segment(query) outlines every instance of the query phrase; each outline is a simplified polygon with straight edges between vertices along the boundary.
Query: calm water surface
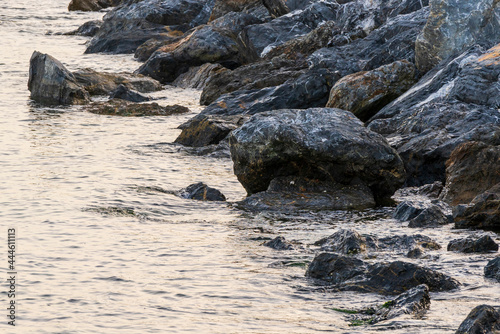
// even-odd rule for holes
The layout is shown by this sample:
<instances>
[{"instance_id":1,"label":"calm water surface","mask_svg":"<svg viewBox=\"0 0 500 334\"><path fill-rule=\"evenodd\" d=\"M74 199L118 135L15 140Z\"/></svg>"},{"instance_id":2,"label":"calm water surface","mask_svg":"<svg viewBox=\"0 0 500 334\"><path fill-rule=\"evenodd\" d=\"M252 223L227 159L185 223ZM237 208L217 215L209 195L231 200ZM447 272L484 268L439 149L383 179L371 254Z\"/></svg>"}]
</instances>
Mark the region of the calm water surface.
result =
<instances>
[{"instance_id":1,"label":"calm water surface","mask_svg":"<svg viewBox=\"0 0 500 334\"><path fill-rule=\"evenodd\" d=\"M102 71L132 71L140 65L129 55L84 55L86 38L48 34L74 30L85 21L101 18L103 13L68 13L66 1L3 0L0 6L0 190L1 243L6 244L7 228L16 227L18 238L17 327L6 325L6 310L0 318L0 333L360 333L385 330L395 333L453 333L472 307L483 303L498 304L500 287L482 278L483 266L496 255L460 255L437 251L429 259L418 262L449 273L466 285L459 292L432 294L432 307L425 319L419 320L404 317L370 327L349 327L348 319L330 308L358 308L385 301L381 296L351 293L331 294L306 292L312 285L304 276L304 266L281 267L269 265L278 261L295 261L300 264L311 260L317 250L307 245L333 232L339 226L354 228L361 232L382 236L409 233L401 224L386 218L383 210L369 220L362 217L377 213L324 213L277 219L270 215L245 216L225 204L196 202L149 190L145 186L176 190L200 180L221 190L231 202L241 199L246 193L233 175L231 161L189 155L171 143L179 133L177 126L202 109L197 103L200 91L169 88L156 94L162 104L181 103L193 111L188 115L168 117L128 118L93 115L76 107L48 108L38 106L30 101L27 87L29 60L34 50L50 54L61 61L71 70L88 67ZM303 243L303 249L283 253L261 246L262 238L277 235ZM449 240L470 233L446 228L418 231L437 239L444 248ZM378 260L395 260L398 254L380 254ZM0 308L5 310L7 298L3 283ZM2 246L4 261L6 265L6 246Z\"/></svg>"}]
</instances>

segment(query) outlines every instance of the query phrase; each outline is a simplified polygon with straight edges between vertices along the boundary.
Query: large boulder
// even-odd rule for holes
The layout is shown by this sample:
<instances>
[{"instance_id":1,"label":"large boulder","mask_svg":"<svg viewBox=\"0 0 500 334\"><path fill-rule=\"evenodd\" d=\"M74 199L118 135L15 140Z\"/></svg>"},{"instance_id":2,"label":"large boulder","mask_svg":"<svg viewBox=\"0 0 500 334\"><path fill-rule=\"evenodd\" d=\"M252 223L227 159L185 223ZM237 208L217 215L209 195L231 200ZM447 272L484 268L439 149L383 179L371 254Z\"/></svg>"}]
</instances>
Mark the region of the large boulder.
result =
<instances>
[{"instance_id":1,"label":"large boulder","mask_svg":"<svg viewBox=\"0 0 500 334\"><path fill-rule=\"evenodd\" d=\"M469 205L460 205L454 208L454 219L456 228L474 228L496 230L500 230L500 183L499 183L473 199Z\"/></svg>"},{"instance_id":2,"label":"large boulder","mask_svg":"<svg viewBox=\"0 0 500 334\"><path fill-rule=\"evenodd\" d=\"M490 333L494 334L500 332L500 307L491 306L487 305L479 305L472 310L461 324L455 334L467 334L486 333Z\"/></svg>"},{"instance_id":3,"label":"large boulder","mask_svg":"<svg viewBox=\"0 0 500 334\"><path fill-rule=\"evenodd\" d=\"M272 180L278 177L295 176L316 180L327 183L331 182L346 185L362 185L369 188L377 202L383 202L395 192L402 184L405 174L400 158L383 137L367 130L362 123L349 112L338 109L326 108L314 108L305 110L280 110L255 115L240 128L232 132L229 139L235 174L249 195L267 190Z\"/></svg>"},{"instance_id":4,"label":"large boulder","mask_svg":"<svg viewBox=\"0 0 500 334\"><path fill-rule=\"evenodd\" d=\"M455 56L474 44L479 43L491 48L500 39L500 3L495 0L480 0L476 1L462 0L430 0L431 12L427 23L421 34L418 37L415 44L416 50L416 62L420 71L426 72L443 60L451 56Z\"/></svg>"},{"instance_id":5,"label":"large boulder","mask_svg":"<svg viewBox=\"0 0 500 334\"><path fill-rule=\"evenodd\" d=\"M327 107L343 109L351 112L363 121L367 120L371 117L384 106L401 95L411 87L415 82L415 69L414 65L407 61L397 61L388 65L384 65L371 71L359 72L344 77L337 82L332 88L327 105Z\"/></svg>"},{"instance_id":6,"label":"large boulder","mask_svg":"<svg viewBox=\"0 0 500 334\"><path fill-rule=\"evenodd\" d=\"M479 48L474 48L448 63L444 63L430 71L413 87L400 97L379 111L369 122L368 128L385 136L398 151L405 163L408 178L406 184L410 186L417 186L438 181L445 182L445 164L453 150L461 144L470 141L483 142L492 145L500 145L500 113L494 101L495 95L489 85L499 85L493 78L497 78L500 67L500 55L494 48L486 52ZM468 82L474 78L476 72L488 73L493 77L488 81L481 81L481 83L467 86L458 83ZM475 103L463 98L474 95L481 96L484 104Z\"/></svg>"},{"instance_id":7,"label":"large boulder","mask_svg":"<svg viewBox=\"0 0 500 334\"><path fill-rule=\"evenodd\" d=\"M145 0L141 1L130 1L121 6L115 8L104 16L104 23L99 31L90 42L85 53L109 52L114 53L132 53L142 44L151 38L168 39L175 40L181 34L196 26L207 23L215 0L173 0L169 1L155 0Z\"/></svg>"},{"instance_id":8,"label":"large boulder","mask_svg":"<svg viewBox=\"0 0 500 334\"><path fill-rule=\"evenodd\" d=\"M30 97L35 101L43 104L52 105L62 105L85 104L91 101L88 93L76 80L74 76L61 62L49 55L34 51L31 57L30 62L28 88L31 93Z\"/></svg>"},{"instance_id":9,"label":"large boulder","mask_svg":"<svg viewBox=\"0 0 500 334\"><path fill-rule=\"evenodd\" d=\"M492 146L477 142L467 142L454 149L446 163L446 184L440 197L454 206L460 204L467 204L473 199L487 190L494 184L500 183L500 146Z\"/></svg>"},{"instance_id":10,"label":"large boulder","mask_svg":"<svg viewBox=\"0 0 500 334\"><path fill-rule=\"evenodd\" d=\"M361 260L351 257L340 256L332 253L323 253L316 256L310 264L306 272L306 276L309 277L323 280L332 285L331 288L335 291L354 291L370 293L378 293L384 295L397 295L402 293L421 284L426 284L430 291L447 291L455 289L459 287L460 283L454 279L440 272L411 263L399 261L388 263L381 263L369 264Z\"/></svg>"}]
</instances>

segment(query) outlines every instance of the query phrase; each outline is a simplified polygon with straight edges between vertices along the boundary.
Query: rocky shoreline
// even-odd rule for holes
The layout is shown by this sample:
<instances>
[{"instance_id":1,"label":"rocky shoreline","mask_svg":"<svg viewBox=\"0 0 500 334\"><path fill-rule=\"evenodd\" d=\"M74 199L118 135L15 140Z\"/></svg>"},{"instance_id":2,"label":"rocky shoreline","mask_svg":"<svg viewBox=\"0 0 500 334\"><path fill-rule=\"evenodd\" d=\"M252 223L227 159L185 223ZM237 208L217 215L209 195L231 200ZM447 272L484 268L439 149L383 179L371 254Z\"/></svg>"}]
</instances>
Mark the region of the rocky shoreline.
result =
<instances>
[{"instance_id":1,"label":"rocky shoreline","mask_svg":"<svg viewBox=\"0 0 500 334\"><path fill-rule=\"evenodd\" d=\"M423 234L413 234L412 229L436 228L451 224L455 227L500 232L500 2L489 0L380 0L376 1L304 0L130 0L116 1L72 0L68 10L100 10L111 6L102 21L90 21L71 34L91 36L85 53L132 53L142 63L134 73L101 73L89 68L71 72L57 59L37 51L32 54L28 87L33 101L45 105L82 105L82 110L100 114L122 116L167 116L190 111L185 106L161 106L146 94L163 89L164 84L203 90L200 101L206 108L184 124L175 144L207 154L218 150L233 160L235 174L249 196L232 206L247 212L296 212L369 209L383 206L392 208L393 218L407 225L408 235L381 238L358 231L339 228L334 234L316 242L319 251L304 274L330 292L349 291L396 296L385 306L353 311L353 323L368 325L406 314L422 318L433 300L428 292L460 289L462 283L445 274L418 264L428 251L444 247ZM473 309L456 333L500 332L499 306L482 305ZM446 251L466 253L498 253L495 234L480 233L449 242ZM224 194L202 183L172 193L187 199L225 201ZM366 261L366 254L391 250L417 262L382 262ZM499 283L499 257L486 264L484 278ZM283 251L294 249L293 244L278 238L265 245Z\"/></svg>"}]
</instances>

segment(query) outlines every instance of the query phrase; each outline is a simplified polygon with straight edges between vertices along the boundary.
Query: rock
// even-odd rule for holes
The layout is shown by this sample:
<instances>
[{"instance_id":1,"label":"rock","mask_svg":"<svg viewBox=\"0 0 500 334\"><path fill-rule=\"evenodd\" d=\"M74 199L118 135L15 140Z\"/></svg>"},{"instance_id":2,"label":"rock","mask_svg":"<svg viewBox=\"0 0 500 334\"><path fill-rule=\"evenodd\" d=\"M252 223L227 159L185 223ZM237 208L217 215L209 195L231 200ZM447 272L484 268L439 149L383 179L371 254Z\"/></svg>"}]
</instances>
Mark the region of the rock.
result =
<instances>
[{"instance_id":1,"label":"rock","mask_svg":"<svg viewBox=\"0 0 500 334\"><path fill-rule=\"evenodd\" d=\"M130 89L121 83L110 95L111 100L112 99L119 99L126 100L132 102L142 102L149 101L152 99L136 91Z\"/></svg>"},{"instance_id":2,"label":"rock","mask_svg":"<svg viewBox=\"0 0 500 334\"><path fill-rule=\"evenodd\" d=\"M194 118L187 127L183 128L181 133L174 142L183 145L193 147L200 147L217 144L227 137L230 132L243 124L243 122L249 118L237 115L223 118L209 116Z\"/></svg>"},{"instance_id":3,"label":"rock","mask_svg":"<svg viewBox=\"0 0 500 334\"><path fill-rule=\"evenodd\" d=\"M307 277L320 279L332 284L331 289L338 291L354 291L370 293L378 293L384 295L397 295L421 284L425 284L429 287L429 291L447 291L455 289L459 287L460 283L454 279L442 273L410 263L399 261L388 263L378 263L370 265L360 260L350 257L339 256L331 253L322 253L314 258L309 267L306 273Z\"/></svg>"},{"instance_id":4,"label":"rock","mask_svg":"<svg viewBox=\"0 0 500 334\"><path fill-rule=\"evenodd\" d=\"M433 199L437 199L440 195L444 187L442 182L436 180L436 182L428 184L418 187L408 187L399 189L396 193L395 197L422 196L427 197Z\"/></svg>"},{"instance_id":5,"label":"rock","mask_svg":"<svg viewBox=\"0 0 500 334\"><path fill-rule=\"evenodd\" d=\"M261 0L216 0L215 4L210 17L209 21L215 20L231 12L243 12L253 7L255 7L261 4Z\"/></svg>"},{"instance_id":6,"label":"rock","mask_svg":"<svg viewBox=\"0 0 500 334\"><path fill-rule=\"evenodd\" d=\"M316 211L325 210L361 210L373 207L376 205L372 192L366 185L360 184L356 184L344 185L333 182L320 182L315 179L310 179L293 176L286 177L276 177L271 181L267 190L250 195L242 201L237 202L237 207L244 210L255 212L270 211L293 212L303 210L312 210Z\"/></svg>"},{"instance_id":7,"label":"rock","mask_svg":"<svg viewBox=\"0 0 500 334\"><path fill-rule=\"evenodd\" d=\"M498 251L499 246L494 241L489 235L484 235L480 237L476 236L470 236L466 238L460 239L455 239L449 242L447 249L449 251L454 251L466 253L483 253L493 251Z\"/></svg>"},{"instance_id":8,"label":"rock","mask_svg":"<svg viewBox=\"0 0 500 334\"><path fill-rule=\"evenodd\" d=\"M480 43L487 47L493 46L500 38L500 3L495 0L481 0L472 2L465 0L430 0L431 13L425 27L415 42L417 67L424 73L431 69L442 60L457 55L476 43Z\"/></svg>"},{"instance_id":9,"label":"rock","mask_svg":"<svg viewBox=\"0 0 500 334\"><path fill-rule=\"evenodd\" d=\"M221 65L217 64L206 63L206 64L199 66L195 67L191 67L188 71L178 76L172 84L175 86L183 88L187 88L204 89L208 82L211 78L219 73L229 71Z\"/></svg>"},{"instance_id":10,"label":"rock","mask_svg":"<svg viewBox=\"0 0 500 334\"><path fill-rule=\"evenodd\" d=\"M84 104L90 102L90 98L87 92L76 80L73 74L66 69L64 65L50 55L34 51L31 57L30 62L28 88L31 93L30 98L37 102L47 105L61 105Z\"/></svg>"},{"instance_id":11,"label":"rock","mask_svg":"<svg viewBox=\"0 0 500 334\"><path fill-rule=\"evenodd\" d=\"M292 250L296 249L294 247L290 242L286 241L284 237L280 236L277 237L267 242L263 243L263 245L272 248L276 250Z\"/></svg>"},{"instance_id":12,"label":"rock","mask_svg":"<svg viewBox=\"0 0 500 334\"><path fill-rule=\"evenodd\" d=\"M454 206L461 204L467 204L473 199L487 190L494 184L500 183L500 146L492 146L477 142L465 142L454 149L446 163L446 185L440 197L440 198Z\"/></svg>"},{"instance_id":13,"label":"rock","mask_svg":"<svg viewBox=\"0 0 500 334\"><path fill-rule=\"evenodd\" d=\"M181 126L183 130L177 142L181 143L181 137L183 145L205 145L208 143L215 144L212 138L216 137L220 140L223 136L210 136L206 138L204 133L199 131L200 125L204 123L206 119L212 120L217 119L216 122L236 124L239 127L242 123L234 123L235 116L247 116L266 111L280 109L317 107L324 106L328 98L328 93L338 76L324 69L307 72L295 80L287 82L279 86L260 89L237 91L222 96L206 108L198 115ZM190 142L198 144L189 144Z\"/></svg>"},{"instance_id":14,"label":"rock","mask_svg":"<svg viewBox=\"0 0 500 334\"><path fill-rule=\"evenodd\" d=\"M454 219L456 228L475 228L495 230L500 230L500 183L483 193L475 197L468 206L461 207L459 206L454 208Z\"/></svg>"},{"instance_id":15,"label":"rock","mask_svg":"<svg viewBox=\"0 0 500 334\"><path fill-rule=\"evenodd\" d=\"M153 53L165 45L174 44L181 40L184 34L181 30L176 32L171 32L167 35L163 35L155 36L147 40L143 43L139 45L136 49L134 53L134 58L141 62L145 62L150 58Z\"/></svg>"},{"instance_id":16,"label":"rock","mask_svg":"<svg viewBox=\"0 0 500 334\"><path fill-rule=\"evenodd\" d=\"M68 11L98 11L102 9L119 5L123 0L72 0L68 6Z\"/></svg>"},{"instance_id":17,"label":"rock","mask_svg":"<svg viewBox=\"0 0 500 334\"><path fill-rule=\"evenodd\" d=\"M464 334L487 333L496 333L500 331L500 307L495 307L487 305L481 305L476 307L471 311L467 317L461 324L455 334Z\"/></svg>"},{"instance_id":18,"label":"rock","mask_svg":"<svg viewBox=\"0 0 500 334\"><path fill-rule=\"evenodd\" d=\"M271 181L276 177L291 176L314 179L320 182L332 182L348 185L360 184L370 188L375 200L380 203L388 199L401 184L405 173L400 159L382 137L366 130L361 122L350 113L339 109L323 108L313 108L305 110L282 110L255 115L240 128L232 132L229 139L232 159L236 176L250 195L267 189Z\"/></svg>"},{"instance_id":19,"label":"rock","mask_svg":"<svg viewBox=\"0 0 500 334\"><path fill-rule=\"evenodd\" d=\"M193 184L183 189L179 190L177 195L182 198L188 199L192 199L204 201L225 201L226 199L224 195L221 192L214 188L209 187L205 184L201 182Z\"/></svg>"},{"instance_id":20,"label":"rock","mask_svg":"<svg viewBox=\"0 0 500 334\"><path fill-rule=\"evenodd\" d=\"M496 65L490 58L500 59L500 54L497 58L493 51L484 52L479 49L475 48L448 63L443 63L425 75L415 86L400 97L379 111L369 122L368 128L378 133L383 134L396 149L404 161L407 174L406 186L416 186L445 180L445 164L453 150L461 144L471 141L483 142L490 145L500 145L500 113L496 107L462 102L458 93L456 84L458 80L464 76L463 68L471 68L467 73L468 78L474 67L478 71L488 70L494 75L496 68L500 69L500 62ZM489 94L489 90L480 91L475 89L475 95ZM475 85L469 88L474 89Z\"/></svg>"},{"instance_id":21,"label":"rock","mask_svg":"<svg viewBox=\"0 0 500 334\"><path fill-rule=\"evenodd\" d=\"M215 0L174 0L168 1L156 0L129 1L123 5L115 8L104 16L104 22L100 30L89 43L86 53L108 52L113 53L132 53L143 43L153 38L175 40L181 35L192 28L207 22Z\"/></svg>"},{"instance_id":22,"label":"rock","mask_svg":"<svg viewBox=\"0 0 500 334\"><path fill-rule=\"evenodd\" d=\"M118 88L119 85L124 85L129 89L144 93L161 90L163 87L158 81L144 76L125 72L119 73L98 72L88 68L73 72L77 82L81 85L92 95L108 95Z\"/></svg>"},{"instance_id":23,"label":"rock","mask_svg":"<svg viewBox=\"0 0 500 334\"><path fill-rule=\"evenodd\" d=\"M406 256L409 258L415 258L413 259L421 258L423 256L423 252L422 248L418 247L416 247L408 251L408 252Z\"/></svg>"},{"instance_id":24,"label":"rock","mask_svg":"<svg viewBox=\"0 0 500 334\"><path fill-rule=\"evenodd\" d=\"M384 65L371 71L359 72L344 77L338 81L332 88L327 105L327 107L343 109L351 112L363 121L367 121L371 117L384 106L407 91L415 82L415 66L407 61L397 61L388 65Z\"/></svg>"},{"instance_id":25,"label":"rock","mask_svg":"<svg viewBox=\"0 0 500 334\"><path fill-rule=\"evenodd\" d=\"M427 236L419 234L413 235L396 235L388 237L380 238L372 236L366 236L366 240L367 246L369 250L378 251L387 251L394 252L405 253L409 250L417 249L432 250L437 250L441 249L441 246L431 238Z\"/></svg>"},{"instance_id":26,"label":"rock","mask_svg":"<svg viewBox=\"0 0 500 334\"><path fill-rule=\"evenodd\" d=\"M86 108L86 111L97 114L105 115L128 116L132 117L145 116L167 116L189 112L189 108L179 105L165 106L161 106L156 103L148 103L146 104L129 102L121 99L113 99L106 102L94 102Z\"/></svg>"},{"instance_id":27,"label":"rock","mask_svg":"<svg viewBox=\"0 0 500 334\"><path fill-rule=\"evenodd\" d=\"M420 228L437 227L448 224L453 222L452 217L444 214L441 208L436 205L434 205L424 209L423 211L414 218L409 221L408 227L413 228Z\"/></svg>"},{"instance_id":28,"label":"rock","mask_svg":"<svg viewBox=\"0 0 500 334\"><path fill-rule=\"evenodd\" d=\"M208 105L218 99L221 95L239 90L245 90L260 89L280 85L289 80L295 79L302 75L308 64L304 61L298 61L279 58L275 58L269 61L261 61L239 67L233 70L220 71L209 78L200 98L200 104L204 105Z\"/></svg>"},{"instance_id":29,"label":"rock","mask_svg":"<svg viewBox=\"0 0 500 334\"><path fill-rule=\"evenodd\" d=\"M494 279L499 282L500 282L500 257L498 257L494 259L490 261L489 261L484 269L484 273L485 277L489 278Z\"/></svg>"},{"instance_id":30,"label":"rock","mask_svg":"<svg viewBox=\"0 0 500 334\"><path fill-rule=\"evenodd\" d=\"M429 221L433 221L439 225L450 223L452 222L451 209L446 203L438 200L430 200L426 198L415 198L402 201L404 202L399 203L394 212L393 218L402 221L411 221L415 220L415 223L420 222L422 223L427 220Z\"/></svg>"},{"instance_id":31,"label":"rock","mask_svg":"<svg viewBox=\"0 0 500 334\"><path fill-rule=\"evenodd\" d=\"M103 22L100 20L94 20L86 22L77 29L73 31L63 34L66 35L76 35L90 37L94 36L100 28Z\"/></svg>"},{"instance_id":32,"label":"rock","mask_svg":"<svg viewBox=\"0 0 500 334\"><path fill-rule=\"evenodd\" d=\"M321 250L345 254L356 254L362 252L366 250L366 239L354 230L348 229L341 229L336 232L330 236L322 239L316 242L315 241L315 245L321 246Z\"/></svg>"},{"instance_id":33,"label":"rock","mask_svg":"<svg viewBox=\"0 0 500 334\"><path fill-rule=\"evenodd\" d=\"M414 317L418 319L422 318L429 309L431 301L430 300L429 289L426 284L421 284L399 295L394 299L374 308L369 308L358 311L351 322L360 322L368 324L374 324L383 321L392 319L404 314L412 315Z\"/></svg>"},{"instance_id":34,"label":"rock","mask_svg":"<svg viewBox=\"0 0 500 334\"><path fill-rule=\"evenodd\" d=\"M413 201L407 200L399 203L395 210L393 214L393 218L402 221L407 221L416 217L428 207L429 203L426 201Z\"/></svg>"}]
</instances>

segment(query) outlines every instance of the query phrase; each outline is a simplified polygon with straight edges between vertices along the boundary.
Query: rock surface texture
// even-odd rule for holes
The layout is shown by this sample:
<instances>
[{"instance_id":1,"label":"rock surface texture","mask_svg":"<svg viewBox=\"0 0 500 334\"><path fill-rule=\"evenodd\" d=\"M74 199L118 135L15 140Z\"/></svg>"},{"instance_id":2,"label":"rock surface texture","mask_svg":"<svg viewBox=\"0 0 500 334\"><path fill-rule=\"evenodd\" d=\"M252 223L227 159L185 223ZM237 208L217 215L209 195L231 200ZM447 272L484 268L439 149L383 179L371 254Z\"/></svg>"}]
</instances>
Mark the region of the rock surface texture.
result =
<instances>
[{"instance_id":1,"label":"rock surface texture","mask_svg":"<svg viewBox=\"0 0 500 334\"><path fill-rule=\"evenodd\" d=\"M467 317L461 324L455 334L465 334L486 333L490 333L494 334L500 332L500 307L491 306L487 305L481 305L476 307L471 311Z\"/></svg>"},{"instance_id":2,"label":"rock surface texture","mask_svg":"<svg viewBox=\"0 0 500 334\"><path fill-rule=\"evenodd\" d=\"M492 251L494 252L498 251L499 246L489 235L485 235L480 237L475 236L471 236L463 239L456 239L449 242L447 249L449 251L456 251L466 253L483 253Z\"/></svg>"},{"instance_id":3,"label":"rock surface texture","mask_svg":"<svg viewBox=\"0 0 500 334\"><path fill-rule=\"evenodd\" d=\"M500 284L500 257L498 257L488 262L484 269L484 271L485 277L493 279L499 282Z\"/></svg>"}]
</instances>

